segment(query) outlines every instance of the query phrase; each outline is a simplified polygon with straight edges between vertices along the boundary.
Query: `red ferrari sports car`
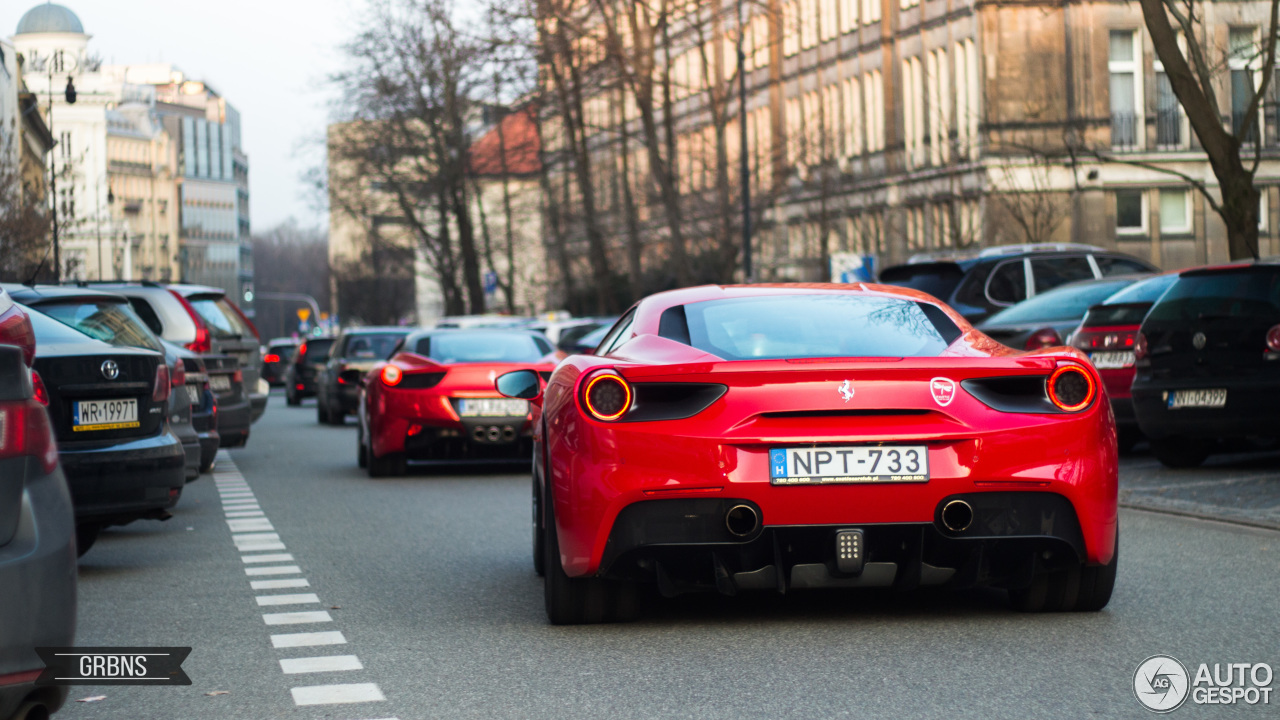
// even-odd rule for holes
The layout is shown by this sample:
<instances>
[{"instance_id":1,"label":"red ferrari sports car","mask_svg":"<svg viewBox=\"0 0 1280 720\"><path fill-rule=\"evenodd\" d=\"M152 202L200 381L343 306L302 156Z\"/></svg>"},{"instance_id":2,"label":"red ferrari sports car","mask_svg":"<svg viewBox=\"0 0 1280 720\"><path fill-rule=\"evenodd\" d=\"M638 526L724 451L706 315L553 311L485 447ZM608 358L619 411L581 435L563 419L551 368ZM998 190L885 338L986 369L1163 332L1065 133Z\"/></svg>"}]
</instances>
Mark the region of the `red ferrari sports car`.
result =
<instances>
[{"instance_id":1,"label":"red ferrari sports car","mask_svg":"<svg viewBox=\"0 0 1280 720\"><path fill-rule=\"evenodd\" d=\"M730 595L750 589L861 588L988 585L1007 588L1013 607L1027 611L1100 610L1110 599L1117 566L1117 457L1114 421L1096 371L1079 351L1067 346L1020 353L990 340L939 300L917 291L873 284L700 287L657 294L640 301L615 324L594 356L570 356L544 383L535 371L501 375L496 386L507 397L532 401L534 429L534 561L545 576L546 610L556 624L625 620L636 612L639 583L655 583L664 596L706 589Z\"/></svg>"},{"instance_id":2,"label":"red ferrari sports car","mask_svg":"<svg viewBox=\"0 0 1280 720\"><path fill-rule=\"evenodd\" d=\"M408 460L469 460L526 459L531 455L530 405L526 400L502 398L493 388L498 375L526 368L540 378L554 370L553 348L546 338L535 332L507 330L432 330L410 334L398 343L388 360L373 367L362 380L358 411L359 427L358 463L373 477L403 474Z\"/></svg>"}]
</instances>

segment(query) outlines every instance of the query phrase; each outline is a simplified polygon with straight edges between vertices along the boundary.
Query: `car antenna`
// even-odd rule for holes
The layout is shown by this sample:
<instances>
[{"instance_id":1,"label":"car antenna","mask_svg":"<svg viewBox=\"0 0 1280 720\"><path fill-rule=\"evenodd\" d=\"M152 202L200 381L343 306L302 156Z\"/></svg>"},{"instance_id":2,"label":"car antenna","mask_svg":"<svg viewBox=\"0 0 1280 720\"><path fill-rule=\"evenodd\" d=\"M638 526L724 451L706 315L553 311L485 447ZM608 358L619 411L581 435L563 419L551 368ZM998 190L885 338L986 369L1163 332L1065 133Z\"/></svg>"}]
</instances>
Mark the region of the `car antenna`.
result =
<instances>
[{"instance_id":1,"label":"car antenna","mask_svg":"<svg viewBox=\"0 0 1280 720\"><path fill-rule=\"evenodd\" d=\"M48 259L48 249L47 249L41 261L31 275L23 284L24 285L34 288L36 279L41 271L42 271Z\"/></svg>"}]
</instances>

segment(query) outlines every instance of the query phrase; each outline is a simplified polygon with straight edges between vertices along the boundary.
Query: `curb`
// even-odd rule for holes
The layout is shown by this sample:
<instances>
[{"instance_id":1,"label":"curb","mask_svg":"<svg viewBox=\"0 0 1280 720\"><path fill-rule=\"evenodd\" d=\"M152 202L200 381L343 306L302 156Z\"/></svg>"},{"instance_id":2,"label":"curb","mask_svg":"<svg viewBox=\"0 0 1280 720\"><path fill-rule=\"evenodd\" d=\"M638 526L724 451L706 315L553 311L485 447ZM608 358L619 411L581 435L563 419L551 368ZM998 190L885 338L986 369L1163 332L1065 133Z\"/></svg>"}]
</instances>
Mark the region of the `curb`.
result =
<instances>
[{"instance_id":1,"label":"curb","mask_svg":"<svg viewBox=\"0 0 1280 720\"><path fill-rule=\"evenodd\" d=\"M1119 507L1129 509L1187 518L1218 522L1252 528L1280 532L1280 523L1245 519L1216 513L1174 509L1163 507L1132 502L1118 502Z\"/></svg>"}]
</instances>

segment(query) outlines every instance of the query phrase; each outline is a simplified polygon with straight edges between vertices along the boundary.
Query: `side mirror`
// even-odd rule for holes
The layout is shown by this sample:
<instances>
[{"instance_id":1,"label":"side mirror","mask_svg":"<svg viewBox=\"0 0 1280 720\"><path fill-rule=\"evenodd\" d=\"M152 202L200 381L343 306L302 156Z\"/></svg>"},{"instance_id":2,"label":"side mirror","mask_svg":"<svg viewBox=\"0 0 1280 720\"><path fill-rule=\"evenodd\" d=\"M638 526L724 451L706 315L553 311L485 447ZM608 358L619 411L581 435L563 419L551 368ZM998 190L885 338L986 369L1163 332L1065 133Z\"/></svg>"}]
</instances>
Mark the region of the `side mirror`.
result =
<instances>
[{"instance_id":1,"label":"side mirror","mask_svg":"<svg viewBox=\"0 0 1280 720\"><path fill-rule=\"evenodd\" d=\"M497 378L495 385L496 390L502 395L511 398L529 400L533 400L540 396L542 391L540 378L538 372L531 370L518 370L503 375Z\"/></svg>"}]
</instances>

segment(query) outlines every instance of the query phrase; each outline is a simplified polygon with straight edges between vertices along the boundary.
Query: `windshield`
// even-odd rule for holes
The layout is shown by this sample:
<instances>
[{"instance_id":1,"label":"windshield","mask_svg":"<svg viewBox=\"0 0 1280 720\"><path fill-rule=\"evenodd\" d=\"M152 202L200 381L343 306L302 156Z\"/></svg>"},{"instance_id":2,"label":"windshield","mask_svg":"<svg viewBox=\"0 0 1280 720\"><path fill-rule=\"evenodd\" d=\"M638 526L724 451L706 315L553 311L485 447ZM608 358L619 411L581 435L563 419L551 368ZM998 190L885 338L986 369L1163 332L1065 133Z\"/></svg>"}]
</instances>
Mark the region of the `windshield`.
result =
<instances>
[{"instance_id":1,"label":"windshield","mask_svg":"<svg viewBox=\"0 0 1280 720\"><path fill-rule=\"evenodd\" d=\"M1180 322L1213 318L1272 317L1280 315L1280 268L1264 267L1252 267L1223 272L1182 276L1160 299L1148 317L1151 321Z\"/></svg>"},{"instance_id":2,"label":"windshield","mask_svg":"<svg viewBox=\"0 0 1280 720\"><path fill-rule=\"evenodd\" d=\"M993 315L984 322L983 326L1057 321L1083 318L1089 307L1102 301L1133 282L1129 280L1116 280L1065 286L1035 296Z\"/></svg>"},{"instance_id":3,"label":"windshield","mask_svg":"<svg viewBox=\"0 0 1280 720\"><path fill-rule=\"evenodd\" d=\"M1179 277L1175 274L1168 274L1154 277L1137 282L1107 298L1104 303L1106 305L1126 303L1154 303Z\"/></svg>"},{"instance_id":4,"label":"windshield","mask_svg":"<svg viewBox=\"0 0 1280 720\"><path fill-rule=\"evenodd\" d=\"M943 311L935 306L906 299L835 294L816 295L777 295L699 302L683 306L689 344L705 352L730 360L830 357L929 357L939 355L961 333ZM683 330L677 321L670 326L673 339L682 339Z\"/></svg>"},{"instance_id":5,"label":"windshield","mask_svg":"<svg viewBox=\"0 0 1280 720\"><path fill-rule=\"evenodd\" d=\"M39 310L61 323L94 338L118 347L134 347L164 352L160 342L126 302L115 302L108 300L90 300L79 299L66 302L41 304Z\"/></svg>"},{"instance_id":6,"label":"windshield","mask_svg":"<svg viewBox=\"0 0 1280 720\"><path fill-rule=\"evenodd\" d=\"M535 363L552 351L548 341L530 335L513 333L460 332L429 336L418 341L415 352L443 364L492 362L497 363Z\"/></svg>"},{"instance_id":7,"label":"windshield","mask_svg":"<svg viewBox=\"0 0 1280 720\"><path fill-rule=\"evenodd\" d=\"M305 359L313 361L317 361L325 359L329 356L331 347L334 341L332 338L318 339L308 340L304 346L306 348Z\"/></svg>"},{"instance_id":8,"label":"windshield","mask_svg":"<svg viewBox=\"0 0 1280 720\"><path fill-rule=\"evenodd\" d=\"M204 321L212 337L216 339L238 339L253 336L253 331L245 325L238 314L223 297L210 296L186 298L191 305Z\"/></svg>"},{"instance_id":9,"label":"windshield","mask_svg":"<svg viewBox=\"0 0 1280 720\"><path fill-rule=\"evenodd\" d=\"M390 356L391 352L395 346L406 333L391 333L379 334L370 333L354 335L348 338L345 347L345 357L357 359L384 359ZM308 347L308 356L312 351Z\"/></svg>"}]
</instances>

